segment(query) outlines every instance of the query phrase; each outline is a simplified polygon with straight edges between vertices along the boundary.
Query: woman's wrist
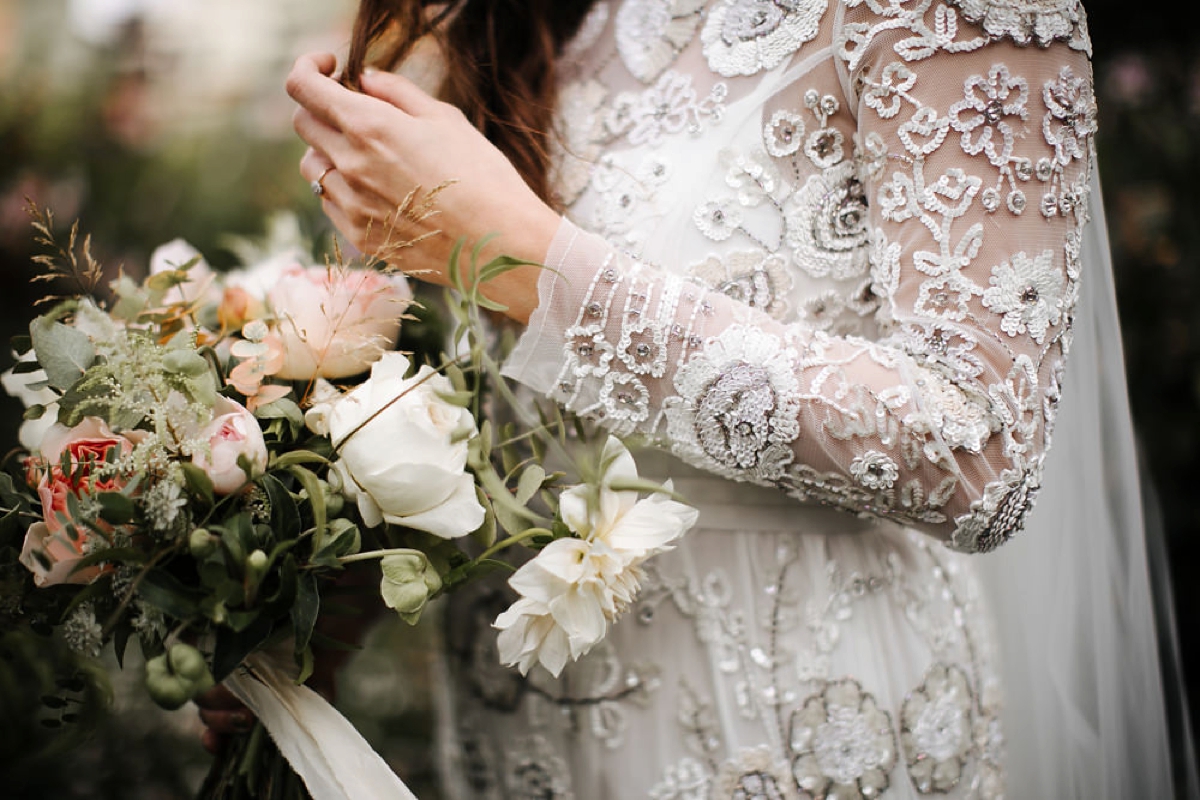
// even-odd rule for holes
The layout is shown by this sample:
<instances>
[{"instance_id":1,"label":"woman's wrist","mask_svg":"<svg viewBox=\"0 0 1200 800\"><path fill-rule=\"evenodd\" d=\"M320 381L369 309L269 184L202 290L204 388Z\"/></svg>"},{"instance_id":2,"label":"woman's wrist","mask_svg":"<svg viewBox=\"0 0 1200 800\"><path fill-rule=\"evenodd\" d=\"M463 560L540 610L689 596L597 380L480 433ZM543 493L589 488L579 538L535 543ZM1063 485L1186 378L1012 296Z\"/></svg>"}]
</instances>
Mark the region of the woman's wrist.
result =
<instances>
[{"instance_id":1,"label":"woman's wrist","mask_svg":"<svg viewBox=\"0 0 1200 800\"><path fill-rule=\"evenodd\" d=\"M531 263L529 265L518 267L491 280L481 288L482 294L490 300L506 306L505 315L522 324L527 324L538 304L538 284L547 252L563 221L562 217L543 203L539 212L531 216L529 221L498 237L488 248L486 259L502 254Z\"/></svg>"}]
</instances>

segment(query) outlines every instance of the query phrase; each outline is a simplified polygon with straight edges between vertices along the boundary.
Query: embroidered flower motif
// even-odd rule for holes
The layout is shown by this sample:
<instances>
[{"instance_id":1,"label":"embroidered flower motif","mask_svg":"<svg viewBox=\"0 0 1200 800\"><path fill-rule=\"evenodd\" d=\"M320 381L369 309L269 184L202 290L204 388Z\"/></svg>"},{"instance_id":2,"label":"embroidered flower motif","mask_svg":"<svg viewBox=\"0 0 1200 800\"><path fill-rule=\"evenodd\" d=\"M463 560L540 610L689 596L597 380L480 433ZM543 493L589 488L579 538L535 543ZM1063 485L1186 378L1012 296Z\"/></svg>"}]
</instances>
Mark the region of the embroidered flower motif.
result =
<instances>
[{"instance_id":1,"label":"embroidered flower motif","mask_svg":"<svg viewBox=\"0 0 1200 800\"><path fill-rule=\"evenodd\" d=\"M702 122L705 118L720 119L724 111L723 101L727 93L727 86L722 83L715 85L708 96L699 100L690 75L668 70L661 75L654 85L640 92L627 92L618 96L614 102L614 108L606 120L607 127L613 134L626 134L630 143L636 145L646 144L658 145L664 136L685 131L696 134L702 131Z\"/></svg>"},{"instance_id":2,"label":"embroidered flower motif","mask_svg":"<svg viewBox=\"0 0 1200 800\"><path fill-rule=\"evenodd\" d=\"M739 207L730 199L707 201L696 208L693 215L693 219L696 225L705 236L714 241L723 241L729 238L736 229L741 225L742 217Z\"/></svg>"},{"instance_id":3,"label":"embroidered flower motif","mask_svg":"<svg viewBox=\"0 0 1200 800\"><path fill-rule=\"evenodd\" d=\"M779 174L773 162L761 151L742 153L730 150L724 150L719 154L720 163L726 167L726 184L737 191L738 202L747 207L756 207L775 198L788 193L789 187Z\"/></svg>"},{"instance_id":4,"label":"embroidered flower motif","mask_svg":"<svg viewBox=\"0 0 1200 800\"><path fill-rule=\"evenodd\" d=\"M977 343L973 337L960 328L941 321L934 320L906 324L898 333L898 345L914 357L927 363L941 365L949 369L955 376L965 379L977 377L982 374L984 367L982 360L974 353Z\"/></svg>"},{"instance_id":5,"label":"embroidered flower motif","mask_svg":"<svg viewBox=\"0 0 1200 800\"><path fill-rule=\"evenodd\" d=\"M664 778L649 790L649 799L654 800L709 800L710 775L703 763L691 757L685 757L675 765L667 768Z\"/></svg>"},{"instance_id":6,"label":"embroidered flower motif","mask_svg":"<svg viewBox=\"0 0 1200 800\"><path fill-rule=\"evenodd\" d=\"M1087 41L1086 18L1079 0L945 0L948 4L959 8L966 19L981 26L992 38L1010 38L1020 44L1036 43L1043 46L1059 40L1069 41L1075 49L1085 49L1090 53L1090 45Z\"/></svg>"},{"instance_id":7,"label":"embroidered flower motif","mask_svg":"<svg viewBox=\"0 0 1200 800\"><path fill-rule=\"evenodd\" d=\"M974 697L966 675L959 666L936 663L927 670L923 684L907 697L900 711L901 736L900 740L912 783L920 793L948 793L959 783L964 768L970 759L973 743L973 719Z\"/></svg>"},{"instance_id":8,"label":"embroidered flower motif","mask_svg":"<svg viewBox=\"0 0 1200 800\"><path fill-rule=\"evenodd\" d=\"M1000 422L991 411L988 398L952 381L937 371L918 366L914 379L920 388L923 401L921 414L907 416L903 423L919 431L936 432L948 447L979 453L992 433L1000 429Z\"/></svg>"},{"instance_id":9,"label":"embroidered flower motif","mask_svg":"<svg viewBox=\"0 0 1200 800\"><path fill-rule=\"evenodd\" d=\"M985 553L994 550L1023 529L1026 517L1031 509L1041 484L1042 463L1039 459L1023 469L1004 470L996 481L989 482L985 487L983 497L971 504L969 512L955 518L956 527L950 544L953 548L966 553Z\"/></svg>"},{"instance_id":10,"label":"embroidered flower motif","mask_svg":"<svg viewBox=\"0 0 1200 800\"><path fill-rule=\"evenodd\" d=\"M971 156L984 152L993 166L1004 166L1011 157L1015 135L1008 117L1015 117L1023 120L1027 118L1028 85L1024 79L1011 77L1006 66L999 64L992 66L987 77L975 74L964 82L964 99L952 105L949 112L953 128L961 133L962 149Z\"/></svg>"},{"instance_id":11,"label":"embroidered flower motif","mask_svg":"<svg viewBox=\"0 0 1200 800\"><path fill-rule=\"evenodd\" d=\"M758 251L738 251L718 257L712 256L691 268L691 274L702 281L712 290L726 295L751 307L759 309L776 318L783 318L788 310L787 295L792 283L784 256Z\"/></svg>"},{"instance_id":12,"label":"embroidered flower motif","mask_svg":"<svg viewBox=\"0 0 1200 800\"><path fill-rule=\"evenodd\" d=\"M1089 80L1075 76L1069 67L1064 67L1055 81L1047 83L1043 89L1043 98L1048 110L1043 120L1043 131L1048 143L1054 147L1057 161L1064 166L1069 164L1075 159L1085 158L1087 154L1087 143L1097 129L1097 109L1092 85Z\"/></svg>"},{"instance_id":13,"label":"embroidered flower motif","mask_svg":"<svg viewBox=\"0 0 1200 800\"><path fill-rule=\"evenodd\" d=\"M708 18L701 33L704 54L712 70L726 77L755 74L762 70L775 67L818 33L821 18L827 8L827 0L720 0L708 13Z\"/></svg>"},{"instance_id":14,"label":"embroidered flower motif","mask_svg":"<svg viewBox=\"0 0 1200 800\"><path fill-rule=\"evenodd\" d=\"M899 468L895 461L882 452L875 450L871 450L853 459L849 469L851 475L865 487L872 490L883 490L890 489L895 483L899 476Z\"/></svg>"},{"instance_id":15,"label":"embroidered flower motif","mask_svg":"<svg viewBox=\"0 0 1200 800\"><path fill-rule=\"evenodd\" d=\"M678 454L717 473L765 484L778 479L793 458L790 446L798 435L799 388L794 363L799 355L779 339L756 328L732 325L711 340L675 373L675 385L681 401L667 408L668 436Z\"/></svg>"},{"instance_id":16,"label":"embroidered flower motif","mask_svg":"<svg viewBox=\"0 0 1200 800\"><path fill-rule=\"evenodd\" d=\"M622 61L633 76L643 83L651 83L670 65L693 38L700 24L706 0L626 0L616 14L614 34L617 49Z\"/></svg>"},{"instance_id":17,"label":"embroidered flower motif","mask_svg":"<svg viewBox=\"0 0 1200 800\"><path fill-rule=\"evenodd\" d=\"M506 784L509 796L516 798L537 798L541 800L574 800L574 795L570 787L570 773L565 761L542 736L535 735L513 742L511 748L506 749Z\"/></svg>"},{"instance_id":18,"label":"embroidered flower motif","mask_svg":"<svg viewBox=\"0 0 1200 800\"><path fill-rule=\"evenodd\" d=\"M916 75L902 62L894 62L883 69L878 83L870 83L862 99L868 107L875 109L880 118L890 119L896 116L901 109L903 97L912 89L916 81Z\"/></svg>"},{"instance_id":19,"label":"embroidered flower motif","mask_svg":"<svg viewBox=\"0 0 1200 800\"><path fill-rule=\"evenodd\" d=\"M828 331L832 329L835 323L846 307L846 303L836 291L829 290L816 295L806 298L801 305L798 316L819 330Z\"/></svg>"},{"instance_id":20,"label":"embroidered flower motif","mask_svg":"<svg viewBox=\"0 0 1200 800\"><path fill-rule=\"evenodd\" d=\"M1003 381L989 386L988 393L993 402L992 408L1002 425L1005 455L1016 462L1022 462L1033 447L1041 421L1041 405L1037 368L1030 355L1018 354Z\"/></svg>"},{"instance_id":21,"label":"embroidered flower motif","mask_svg":"<svg viewBox=\"0 0 1200 800\"><path fill-rule=\"evenodd\" d=\"M914 157L927 156L939 149L950 131L950 119L939 116L936 110L930 107L922 107L917 109L908 121L899 126L897 134L908 152Z\"/></svg>"},{"instance_id":22,"label":"embroidered flower motif","mask_svg":"<svg viewBox=\"0 0 1200 800\"><path fill-rule=\"evenodd\" d=\"M733 800L798 800L796 790L785 764L776 762L767 746L741 750L731 759L723 763L714 781L713 798Z\"/></svg>"},{"instance_id":23,"label":"embroidered flower motif","mask_svg":"<svg viewBox=\"0 0 1200 800\"><path fill-rule=\"evenodd\" d=\"M626 369L637 375L648 375L654 378L661 378L666 370L668 329L645 320L640 320L623 327L617 346L618 355Z\"/></svg>"},{"instance_id":24,"label":"embroidered flower motif","mask_svg":"<svg viewBox=\"0 0 1200 800\"><path fill-rule=\"evenodd\" d=\"M869 267L868 207L864 187L858 179L852 162L846 162L823 173L810 176L804 187L790 196L783 207L786 228L785 238L792 251L792 262L814 278L831 277L839 281L864 275Z\"/></svg>"},{"instance_id":25,"label":"embroidered flower motif","mask_svg":"<svg viewBox=\"0 0 1200 800\"><path fill-rule=\"evenodd\" d=\"M880 796L889 786L888 775L898 758L890 714L879 708L875 698L851 678L827 683L822 692L809 697L801 708L793 713L790 725L789 745L793 753L792 773L798 786L815 800L857 800Z\"/></svg>"},{"instance_id":26,"label":"embroidered flower motif","mask_svg":"<svg viewBox=\"0 0 1200 800\"><path fill-rule=\"evenodd\" d=\"M604 329L601 325L592 324L571 327L565 332L566 342L566 354L571 374L581 378L591 376L602 376L606 374L614 354L612 345L606 341Z\"/></svg>"},{"instance_id":27,"label":"embroidered flower motif","mask_svg":"<svg viewBox=\"0 0 1200 800\"><path fill-rule=\"evenodd\" d=\"M803 120L800 115L781 109L774 112L764 129L764 140L767 151L773 156L778 157L790 156L799 150L803 142L805 127Z\"/></svg>"},{"instance_id":28,"label":"embroidered flower motif","mask_svg":"<svg viewBox=\"0 0 1200 800\"><path fill-rule=\"evenodd\" d=\"M989 288L983 292L982 303L994 313L1002 314L1001 329L1010 336L1028 332L1035 342L1042 343L1049 326L1058 324L1062 318L1063 306L1064 277L1060 268L1054 264L1054 251L1047 250L1032 259L1023 252L1015 253L1011 259L993 268Z\"/></svg>"},{"instance_id":29,"label":"embroidered flower motif","mask_svg":"<svg viewBox=\"0 0 1200 800\"><path fill-rule=\"evenodd\" d=\"M606 418L610 425L625 423L643 423L649 418L649 391L645 384L635 375L626 373L610 372L604 376L602 394L603 406Z\"/></svg>"},{"instance_id":30,"label":"embroidered flower motif","mask_svg":"<svg viewBox=\"0 0 1200 800\"><path fill-rule=\"evenodd\" d=\"M982 289L972 281L958 272L951 272L939 278L934 278L924 281L919 288L914 310L921 315L939 317L950 320L960 321L967 317L971 298L982 293Z\"/></svg>"}]
</instances>

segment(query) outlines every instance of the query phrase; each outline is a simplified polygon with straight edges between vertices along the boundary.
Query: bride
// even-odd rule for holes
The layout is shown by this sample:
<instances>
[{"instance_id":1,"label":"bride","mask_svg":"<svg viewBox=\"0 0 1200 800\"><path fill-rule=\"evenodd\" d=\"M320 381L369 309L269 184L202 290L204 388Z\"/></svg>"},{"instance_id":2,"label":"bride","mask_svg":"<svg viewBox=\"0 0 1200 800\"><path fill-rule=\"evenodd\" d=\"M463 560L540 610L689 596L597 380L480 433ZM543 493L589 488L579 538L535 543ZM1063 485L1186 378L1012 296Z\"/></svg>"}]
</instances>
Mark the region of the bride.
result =
<instances>
[{"instance_id":1,"label":"bride","mask_svg":"<svg viewBox=\"0 0 1200 800\"><path fill-rule=\"evenodd\" d=\"M595 651L555 676L543 669L512 619L498 642L491 623L510 600L496 590L456 597L447 634L453 683L443 737L447 792L454 798L584 798L1117 798L1173 796L1140 513L1093 147L1096 119L1086 18L1077 0L465 0L447 3L362 1L350 63L338 82L330 55L300 58L289 80L298 134L311 146L300 167L335 225L364 252L386 248L380 224L411 190L455 182L439 194L438 234L403 253L403 269L441 284L451 242L500 232L487 248L550 266L512 271L485 290L524 330L505 367L509 377L620 434L647 434L662 452L642 463L701 509L700 523L677 550L656 560L637 603ZM440 44L440 102L390 70L429 38Z\"/></svg>"}]
</instances>

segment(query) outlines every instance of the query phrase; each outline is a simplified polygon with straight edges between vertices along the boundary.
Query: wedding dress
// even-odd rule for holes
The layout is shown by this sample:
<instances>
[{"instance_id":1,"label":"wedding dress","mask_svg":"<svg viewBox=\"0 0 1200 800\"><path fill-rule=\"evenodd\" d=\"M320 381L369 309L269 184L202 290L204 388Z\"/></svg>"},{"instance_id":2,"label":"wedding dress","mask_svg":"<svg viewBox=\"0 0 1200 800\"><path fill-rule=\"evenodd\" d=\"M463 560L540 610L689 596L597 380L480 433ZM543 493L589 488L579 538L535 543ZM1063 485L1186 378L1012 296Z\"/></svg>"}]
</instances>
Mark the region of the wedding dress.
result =
<instances>
[{"instance_id":1,"label":"wedding dress","mask_svg":"<svg viewBox=\"0 0 1200 800\"><path fill-rule=\"evenodd\" d=\"M1070 0L615 0L596 3L564 55L553 178L568 217L549 252L537 311L505 367L511 377L618 434L647 434L663 451L638 458L643 474L666 478L701 514L679 548L652 561L639 599L602 644L556 679L536 668L526 677L499 665L491 622L513 600L502 587L472 587L452 598L446 635L453 689L445 722L445 778L451 798L706 798L1163 798L1173 796L1135 482L1099 497L1105 456L1130 459L1127 408L1106 406L1096 387L1124 395L1115 330L1094 328L1111 292L1100 232L1085 225L1100 203L1092 173L1095 113L1085 12ZM1066 357L1076 333L1087 370ZM1120 561L1120 586L1099 563ZM1090 628L1073 627L1084 601Z\"/></svg>"}]
</instances>

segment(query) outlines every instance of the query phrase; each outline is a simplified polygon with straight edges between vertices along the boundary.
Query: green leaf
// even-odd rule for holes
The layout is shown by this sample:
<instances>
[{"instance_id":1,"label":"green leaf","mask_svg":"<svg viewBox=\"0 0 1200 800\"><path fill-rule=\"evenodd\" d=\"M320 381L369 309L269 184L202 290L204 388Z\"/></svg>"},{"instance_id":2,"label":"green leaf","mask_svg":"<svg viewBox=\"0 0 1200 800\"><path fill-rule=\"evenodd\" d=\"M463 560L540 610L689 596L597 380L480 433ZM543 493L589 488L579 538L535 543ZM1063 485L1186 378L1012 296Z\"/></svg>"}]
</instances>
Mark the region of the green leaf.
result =
<instances>
[{"instance_id":1,"label":"green leaf","mask_svg":"<svg viewBox=\"0 0 1200 800\"><path fill-rule=\"evenodd\" d=\"M100 518L113 525L122 525L128 523L134 518L136 509L132 500L120 492L102 492L96 494L95 498L100 506Z\"/></svg>"},{"instance_id":2,"label":"green leaf","mask_svg":"<svg viewBox=\"0 0 1200 800\"><path fill-rule=\"evenodd\" d=\"M454 243L448 261L448 269L451 286L457 291L461 293L464 291L461 272L459 264L461 253L465 240L461 238Z\"/></svg>"},{"instance_id":3,"label":"green leaf","mask_svg":"<svg viewBox=\"0 0 1200 800\"><path fill-rule=\"evenodd\" d=\"M273 475L268 474L261 477L257 483L266 491L270 505L270 516L271 528L278 538L288 540L296 539L301 534L301 515L296 500L280 480Z\"/></svg>"},{"instance_id":4,"label":"green leaf","mask_svg":"<svg viewBox=\"0 0 1200 800\"><path fill-rule=\"evenodd\" d=\"M477 498L485 510L484 522L478 529L470 534L472 539L485 549L492 546L496 542L497 532L497 523L495 513L490 500L480 487L476 486Z\"/></svg>"},{"instance_id":5,"label":"green leaf","mask_svg":"<svg viewBox=\"0 0 1200 800\"><path fill-rule=\"evenodd\" d=\"M522 472L519 480L515 497L516 502L525 506L541 487L546 479L546 472L542 467L536 464L531 464Z\"/></svg>"},{"instance_id":6,"label":"green leaf","mask_svg":"<svg viewBox=\"0 0 1200 800\"><path fill-rule=\"evenodd\" d=\"M95 349L90 340L83 332L41 315L30 323L31 337L38 361L45 370L51 386L62 391L69 389L95 361L96 355Z\"/></svg>"},{"instance_id":7,"label":"green leaf","mask_svg":"<svg viewBox=\"0 0 1200 800\"><path fill-rule=\"evenodd\" d=\"M329 460L324 456L309 450L301 450L290 451L274 457L271 462L270 469L282 469L294 465L301 464L328 464Z\"/></svg>"},{"instance_id":8,"label":"green leaf","mask_svg":"<svg viewBox=\"0 0 1200 800\"><path fill-rule=\"evenodd\" d=\"M287 471L298 479L306 492L312 509L315 541L314 548L321 549L326 527L326 511L325 496L319 479L315 473L301 465L295 464L288 467Z\"/></svg>"},{"instance_id":9,"label":"green leaf","mask_svg":"<svg viewBox=\"0 0 1200 800\"><path fill-rule=\"evenodd\" d=\"M270 403L258 406L253 413L256 418L267 420L286 419L296 431L304 426L304 415L298 404L293 400L287 397L283 397Z\"/></svg>"},{"instance_id":10,"label":"green leaf","mask_svg":"<svg viewBox=\"0 0 1200 800\"><path fill-rule=\"evenodd\" d=\"M298 575L295 600L292 605L291 618L295 643L294 652L299 656L310 645L320 608L320 600L316 575L311 572L303 572Z\"/></svg>"},{"instance_id":11,"label":"green leaf","mask_svg":"<svg viewBox=\"0 0 1200 800\"><path fill-rule=\"evenodd\" d=\"M166 352L162 359L163 366L167 372L193 378L209 375L209 362L202 356L193 350L187 349L171 349Z\"/></svg>"},{"instance_id":12,"label":"green leaf","mask_svg":"<svg viewBox=\"0 0 1200 800\"><path fill-rule=\"evenodd\" d=\"M164 570L155 568L149 571L142 579L138 586L137 593L144 601L171 617L181 620L187 620L199 613L200 594L187 587L172 575Z\"/></svg>"},{"instance_id":13,"label":"green leaf","mask_svg":"<svg viewBox=\"0 0 1200 800\"><path fill-rule=\"evenodd\" d=\"M217 629L212 669L214 679L218 682L223 680L251 653L259 649L270 636L273 630L273 621L265 615L260 614L254 622L242 631L236 631L223 627Z\"/></svg>"},{"instance_id":14,"label":"green leaf","mask_svg":"<svg viewBox=\"0 0 1200 800\"><path fill-rule=\"evenodd\" d=\"M527 261L504 255L495 258L482 267L479 274L479 282L484 283L510 271L523 266L542 266L536 262Z\"/></svg>"},{"instance_id":15,"label":"green leaf","mask_svg":"<svg viewBox=\"0 0 1200 800\"><path fill-rule=\"evenodd\" d=\"M203 469L191 462L179 462L180 466L184 475L186 487L193 495L198 497L210 505L215 502L215 497L213 483Z\"/></svg>"}]
</instances>

